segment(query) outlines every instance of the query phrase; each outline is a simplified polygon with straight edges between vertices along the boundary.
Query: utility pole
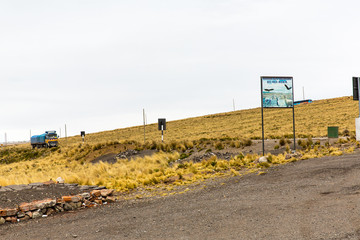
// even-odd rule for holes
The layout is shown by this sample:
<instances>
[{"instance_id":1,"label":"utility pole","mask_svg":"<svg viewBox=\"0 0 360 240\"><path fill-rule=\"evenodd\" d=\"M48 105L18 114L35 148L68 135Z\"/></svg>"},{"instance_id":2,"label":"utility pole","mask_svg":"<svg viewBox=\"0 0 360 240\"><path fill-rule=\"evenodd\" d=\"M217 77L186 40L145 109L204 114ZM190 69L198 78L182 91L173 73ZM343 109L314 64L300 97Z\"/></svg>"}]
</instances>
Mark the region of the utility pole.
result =
<instances>
[{"instance_id":1,"label":"utility pole","mask_svg":"<svg viewBox=\"0 0 360 240\"><path fill-rule=\"evenodd\" d=\"M233 98L233 111L235 111L235 100Z\"/></svg>"},{"instance_id":2,"label":"utility pole","mask_svg":"<svg viewBox=\"0 0 360 240\"><path fill-rule=\"evenodd\" d=\"M7 133L5 133L5 146L7 146Z\"/></svg>"},{"instance_id":3,"label":"utility pole","mask_svg":"<svg viewBox=\"0 0 360 240\"><path fill-rule=\"evenodd\" d=\"M59 128L59 138L61 138L61 128Z\"/></svg>"},{"instance_id":4,"label":"utility pole","mask_svg":"<svg viewBox=\"0 0 360 240\"><path fill-rule=\"evenodd\" d=\"M65 134L66 144L67 142L67 128L65 123Z\"/></svg>"},{"instance_id":5,"label":"utility pole","mask_svg":"<svg viewBox=\"0 0 360 240\"><path fill-rule=\"evenodd\" d=\"M30 131L30 142L31 140L31 136L32 136L31 132L31 128Z\"/></svg>"},{"instance_id":6,"label":"utility pole","mask_svg":"<svg viewBox=\"0 0 360 240\"><path fill-rule=\"evenodd\" d=\"M143 117L144 131L144 145L146 141L145 135L146 131L145 132L146 124L145 118L146 120L145 115L145 109L143 109Z\"/></svg>"},{"instance_id":7,"label":"utility pole","mask_svg":"<svg viewBox=\"0 0 360 240\"><path fill-rule=\"evenodd\" d=\"M303 100L305 100L305 99L304 86L303 89Z\"/></svg>"}]
</instances>

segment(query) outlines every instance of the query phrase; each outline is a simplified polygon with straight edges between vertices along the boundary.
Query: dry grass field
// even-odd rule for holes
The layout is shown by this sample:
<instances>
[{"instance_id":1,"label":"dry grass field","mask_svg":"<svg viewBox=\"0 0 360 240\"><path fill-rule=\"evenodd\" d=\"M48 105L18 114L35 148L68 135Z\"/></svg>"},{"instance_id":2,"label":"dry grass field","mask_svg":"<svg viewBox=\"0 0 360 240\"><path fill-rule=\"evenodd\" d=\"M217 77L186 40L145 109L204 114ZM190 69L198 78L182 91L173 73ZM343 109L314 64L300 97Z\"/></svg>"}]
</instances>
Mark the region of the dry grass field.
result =
<instances>
[{"instance_id":1,"label":"dry grass field","mask_svg":"<svg viewBox=\"0 0 360 240\"><path fill-rule=\"evenodd\" d=\"M122 191L126 191L140 187L144 188L156 186L170 187L174 185L185 184L220 175L237 175L249 172L258 172L274 164L279 164L299 160L294 158L285 159L285 153L276 156L268 155L270 163L260 164L255 161L259 156L252 154L244 155L240 154L228 160L219 159L215 156L197 163L191 162L176 162L186 154L193 151L205 151L209 144L216 148L226 146L237 147L244 145L251 144L251 139L261 139L261 108L251 109L210 115L168 122L165 134L165 144L160 144L161 134L157 129L157 124L146 125L146 144L144 144L143 126L134 127L90 134L86 134L86 143L82 143L80 135L60 140L60 147L49 149L31 149L29 144L2 148L0 152L0 185L21 184L43 181L60 177L64 178L66 182L93 185L102 185ZM345 142L349 142L354 133L354 120L358 115L358 104L350 96L332 99L315 101L311 104L295 106L296 128L297 137L302 137L310 139L301 151L302 155L300 159L304 159L326 155L341 155L344 151L352 152L354 147L344 150L331 146L321 146L310 141L312 137L322 137L327 136L327 126L338 126L340 134L349 136ZM265 138L292 138L292 109L265 109ZM159 150L155 155L140 157L132 160L122 159L113 164L101 162L92 163L93 160L110 153L119 153L129 149L136 149L140 151L146 149Z\"/></svg>"},{"instance_id":2,"label":"dry grass field","mask_svg":"<svg viewBox=\"0 0 360 240\"><path fill-rule=\"evenodd\" d=\"M197 140L203 138L242 138L261 139L261 108L244 110L203 116L168 122L167 129L164 133L166 141L170 141ZM327 126L339 126L339 131L341 134L344 130L355 131L355 118L359 116L358 102L352 100L352 97L343 97L339 98L315 101L311 104L295 106L296 132L297 137L305 137L309 136L318 137L327 136ZM265 138L278 138L292 135L292 109L264 109ZM86 139L89 144L110 141L134 140L139 142L143 142L144 136L144 130L143 126L134 127L97 133L87 135ZM146 141L160 141L161 137L161 133L157 129L157 124L146 125ZM69 143L80 142L80 136L69 139Z\"/></svg>"}]
</instances>

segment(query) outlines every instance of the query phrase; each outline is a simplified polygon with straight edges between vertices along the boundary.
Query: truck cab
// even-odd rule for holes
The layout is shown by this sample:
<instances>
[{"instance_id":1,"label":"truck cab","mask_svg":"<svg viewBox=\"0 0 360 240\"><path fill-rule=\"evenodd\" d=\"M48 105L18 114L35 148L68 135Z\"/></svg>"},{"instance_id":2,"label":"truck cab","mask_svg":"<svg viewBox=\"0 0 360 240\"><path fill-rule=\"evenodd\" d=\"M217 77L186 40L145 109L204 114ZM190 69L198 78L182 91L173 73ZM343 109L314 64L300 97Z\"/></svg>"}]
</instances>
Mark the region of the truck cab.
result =
<instances>
[{"instance_id":1,"label":"truck cab","mask_svg":"<svg viewBox=\"0 0 360 240\"><path fill-rule=\"evenodd\" d=\"M58 146L58 137L56 133L56 131L45 131L45 133L40 135L35 135L31 137L31 145L34 149L36 147L38 148L47 147L49 148Z\"/></svg>"}]
</instances>

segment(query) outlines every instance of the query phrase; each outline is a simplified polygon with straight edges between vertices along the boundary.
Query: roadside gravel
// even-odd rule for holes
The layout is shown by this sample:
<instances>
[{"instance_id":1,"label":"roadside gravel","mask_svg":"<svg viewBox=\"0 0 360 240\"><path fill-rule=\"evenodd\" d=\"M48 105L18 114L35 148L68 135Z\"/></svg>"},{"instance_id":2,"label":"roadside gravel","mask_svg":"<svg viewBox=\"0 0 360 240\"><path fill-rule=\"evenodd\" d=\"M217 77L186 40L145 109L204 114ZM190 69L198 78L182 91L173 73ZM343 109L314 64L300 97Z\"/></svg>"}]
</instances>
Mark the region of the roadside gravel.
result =
<instances>
[{"instance_id":1,"label":"roadside gravel","mask_svg":"<svg viewBox=\"0 0 360 240\"><path fill-rule=\"evenodd\" d=\"M209 181L186 193L159 198L151 198L123 201L105 206L70 213L60 214L47 218L15 224L7 224L0 227L1 239L166 239L324 239L360 239L360 151L350 155L300 161L271 168L263 175L250 174L245 176Z\"/></svg>"}]
</instances>

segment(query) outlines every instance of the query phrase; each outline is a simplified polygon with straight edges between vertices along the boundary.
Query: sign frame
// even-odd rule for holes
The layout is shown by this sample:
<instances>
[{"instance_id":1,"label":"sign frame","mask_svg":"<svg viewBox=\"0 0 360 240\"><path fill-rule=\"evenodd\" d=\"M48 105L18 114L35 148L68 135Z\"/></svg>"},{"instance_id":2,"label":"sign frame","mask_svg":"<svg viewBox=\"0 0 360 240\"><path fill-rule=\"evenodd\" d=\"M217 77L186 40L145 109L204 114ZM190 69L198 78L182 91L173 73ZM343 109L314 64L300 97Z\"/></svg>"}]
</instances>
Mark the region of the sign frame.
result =
<instances>
[{"instance_id":1,"label":"sign frame","mask_svg":"<svg viewBox=\"0 0 360 240\"><path fill-rule=\"evenodd\" d=\"M294 98L293 77L286 77L280 76L282 77L272 76L262 76L261 79L262 107L267 108L292 108L294 104ZM267 99L266 96L270 96Z\"/></svg>"},{"instance_id":2,"label":"sign frame","mask_svg":"<svg viewBox=\"0 0 360 240\"><path fill-rule=\"evenodd\" d=\"M354 77L352 78L353 82L353 100L358 101L359 101L359 83L360 77Z\"/></svg>"},{"instance_id":3,"label":"sign frame","mask_svg":"<svg viewBox=\"0 0 360 240\"><path fill-rule=\"evenodd\" d=\"M287 76L262 76L260 77L261 87L261 104L262 126L262 141L263 157L265 154L265 150L264 135L265 137L264 130L264 108L281 108L286 109L292 108L293 118L293 133L294 149L292 150L296 151L296 147L295 126L295 121L294 100L294 86L293 77ZM281 100L284 100L285 102L284 106L279 105L277 100L277 106L266 106L264 107L264 90L265 90L265 92L277 91L277 97L274 93L274 95L277 98L273 98L278 100L278 97L281 97ZM280 84L284 84L285 89L284 90L272 88L273 89L264 89L264 84L264 80L269 81L281 81L275 83ZM286 93L286 90L288 90L292 89L291 94L291 105L288 106L288 104L285 100L290 99L283 95L285 94L287 95L291 93ZM286 84L288 82L281 82L284 81L291 81L291 87ZM265 101L266 103L266 98Z\"/></svg>"}]
</instances>

